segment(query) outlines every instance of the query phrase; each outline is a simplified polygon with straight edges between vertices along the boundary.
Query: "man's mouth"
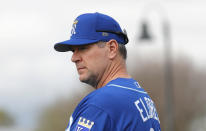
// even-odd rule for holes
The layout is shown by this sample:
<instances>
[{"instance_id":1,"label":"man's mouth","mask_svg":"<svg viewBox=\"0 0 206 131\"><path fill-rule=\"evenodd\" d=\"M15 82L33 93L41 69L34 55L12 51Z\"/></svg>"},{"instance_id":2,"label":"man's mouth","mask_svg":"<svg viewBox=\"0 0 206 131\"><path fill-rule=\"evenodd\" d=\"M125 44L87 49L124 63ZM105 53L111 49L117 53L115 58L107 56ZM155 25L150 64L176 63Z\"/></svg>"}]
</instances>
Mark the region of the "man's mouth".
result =
<instances>
[{"instance_id":1,"label":"man's mouth","mask_svg":"<svg viewBox=\"0 0 206 131\"><path fill-rule=\"evenodd\" d=\"M78 67L77 70L80 71L86 68L84 67Z\"/></svg>"},{"instance_id":2,"label":"man's mouth","mask_svg":"<svg viewBox=\"0 0 206 131\"><path fill-rule=\"evenodd\" d=\"M76 68L79 70L84 69L84 67L80 67L82 68Z\"/></svg>"}]
</instances>

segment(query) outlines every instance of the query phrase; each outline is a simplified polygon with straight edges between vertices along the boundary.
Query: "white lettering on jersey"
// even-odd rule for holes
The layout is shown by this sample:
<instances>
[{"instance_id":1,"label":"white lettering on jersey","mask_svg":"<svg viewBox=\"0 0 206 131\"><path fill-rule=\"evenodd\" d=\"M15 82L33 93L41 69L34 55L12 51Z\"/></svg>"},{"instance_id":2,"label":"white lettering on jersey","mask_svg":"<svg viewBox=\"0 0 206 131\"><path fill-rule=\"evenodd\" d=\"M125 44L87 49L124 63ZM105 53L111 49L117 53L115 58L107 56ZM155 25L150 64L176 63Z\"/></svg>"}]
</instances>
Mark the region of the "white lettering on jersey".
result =
<instances>
[{"instance_id":1,"label":"white lettering on jersey","mask_svg":"<svg viewBox=\"0 0 206 131\"><path fill-rule=\"evenodd\" d=\"M73 122L73 117L71 116L70 118L68 128L64 131L70 131L71 126Z\"/></svg>"},{"instance_id":2,"label":"white lettering on jersey","mask_svg":"<svg viewBox=\"0 0 206 131\"><path fill-rule=\"evenodd\" d=\"M84 128L81 127L77 127L77 131L80 131Z\"/></svg>"},{"instance_id":3,"label":"white lettering on jersey","mask_svg":"<svg viewBox=\"0 0 206 131\"><path fill-rule=\"evenodd\" d=\"M148 117L151 118L153 118L159 122L159 118L155 107L154 104L154 103L150 98L144 97L145 100L149 111Z\"/></svg>"},{"instance_id":4,"label":"white lettering on jersey","mask_svg":"<svg viewBox=\"0 0 206 131\"><path fill-rule=\"evenodd\" d=\"M141 88L141 87L138 82L134 82L134 84L137 88Z\"/></svg>"},{"instance_id":5,"label":"white lettering on jersey","mask_svg":"<svg viewBox=\"0 0 206 131\"><path fill-rule=\"evenodd\" d=\"M153 102L150 98L144 97L144 99L139 98L138 100L134 102L135 105L140 113L141 119L142 117L143 122L145 122L149 119L154 119L158 121L160 123L158 115L156 111L156 109Z\"/></svg>"},{"instance_id":6,"label":"white lettering on jersey","mask_svg":"<svg viewBox=\"0 0 206 131\"><path fill-rule=\"evenodd\" d=\"M143 108L142 110L139 106L140 102L138 99L135 103L136 106L139 111L143 121L145 121L143 122L147 121L148 118L147 117L143 115ZM140 103L143 104L145 103ZM141 98L140 97L140 99L141 99ZM141 102L142 102L142 101L141 100Z\"/></svg>"}]
</instances>

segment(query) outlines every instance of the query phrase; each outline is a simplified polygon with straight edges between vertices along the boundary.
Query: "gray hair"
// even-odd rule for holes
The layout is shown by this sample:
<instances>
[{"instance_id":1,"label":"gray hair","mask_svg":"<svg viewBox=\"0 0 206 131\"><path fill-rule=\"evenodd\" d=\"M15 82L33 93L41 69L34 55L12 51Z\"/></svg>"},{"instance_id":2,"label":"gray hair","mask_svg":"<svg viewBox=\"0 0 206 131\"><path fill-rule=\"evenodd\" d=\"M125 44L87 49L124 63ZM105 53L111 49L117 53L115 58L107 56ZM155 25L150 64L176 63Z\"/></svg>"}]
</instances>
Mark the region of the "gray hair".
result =
<instances>
[{"instance_id":1,"label":"gray hair","mask_svg":"<svg viewBox=\"0 0 206 131\"><path fill-rule=\"evenodd\" d=\"M118 43L118 50L120 54L123 58L124 59L126 60L127 56L127 50L125 45L121 43ZM105 47L105 43L107 42L103 42L101 41L97 43L97 46L101 48Z\"/></svg>"},{"instance_id":2,"label":"gray hair","mask_svg":"<svg viewBox=\"0 0 206 131\"><path fill-rule=\"evenodd\" d=\"M125 59L126 61L127 55L127 50L125 45L120 43L117 45L119 45L118 49L120 53L124 60Z\"/></svg>"}]
</instances>

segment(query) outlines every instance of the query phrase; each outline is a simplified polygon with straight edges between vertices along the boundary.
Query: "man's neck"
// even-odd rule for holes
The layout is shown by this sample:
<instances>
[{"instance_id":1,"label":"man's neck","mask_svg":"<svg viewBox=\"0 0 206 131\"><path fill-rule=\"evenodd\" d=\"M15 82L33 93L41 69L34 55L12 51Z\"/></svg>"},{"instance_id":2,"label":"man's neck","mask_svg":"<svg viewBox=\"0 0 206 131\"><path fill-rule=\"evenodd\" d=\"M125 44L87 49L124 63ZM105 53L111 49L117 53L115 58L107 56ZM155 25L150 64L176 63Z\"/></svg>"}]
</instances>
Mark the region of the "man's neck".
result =
<instances>
[{"instance_id":1,"label":"man's neck","mask_svg":"<svg viewBox=\"0 0 206 131\"><path fill-rule=\"evenodd\" d=\"M126 66L125 62L121 62L120 61L116 62L111 62L111 63L106 70L101 79L98 83L96 87L96 89L100 88L104 86L109 82L112 80L116 79L117 78L131 78L131 76L127 73Z\"/></svg>"}]
</instances>

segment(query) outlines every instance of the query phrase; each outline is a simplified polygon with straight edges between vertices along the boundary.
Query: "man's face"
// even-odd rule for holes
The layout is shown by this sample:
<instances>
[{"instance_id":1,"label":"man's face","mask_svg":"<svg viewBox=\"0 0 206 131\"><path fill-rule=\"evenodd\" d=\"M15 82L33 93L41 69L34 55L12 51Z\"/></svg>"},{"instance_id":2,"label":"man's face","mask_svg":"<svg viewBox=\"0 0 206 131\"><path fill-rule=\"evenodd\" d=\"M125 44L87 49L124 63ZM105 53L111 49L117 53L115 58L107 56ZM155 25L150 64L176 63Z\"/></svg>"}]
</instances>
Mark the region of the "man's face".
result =
<instances>
[{"instance_id":1,"label":"man's face","mask_svg":"<svg viewBox=\"0 0 206 131\"><path fill-rule=\"evenodd\" d=\"M105 47L101 47L101 48L96 44L89 44L91 45L74 46L73 49L73 54L71 60L73 62L77 65L76 66L79 76L80 81L91 85L94 87L96 87L98 83L104 74L109 62L109 60L107 56L107 50Z\"/></svg>"}]
</instances>

